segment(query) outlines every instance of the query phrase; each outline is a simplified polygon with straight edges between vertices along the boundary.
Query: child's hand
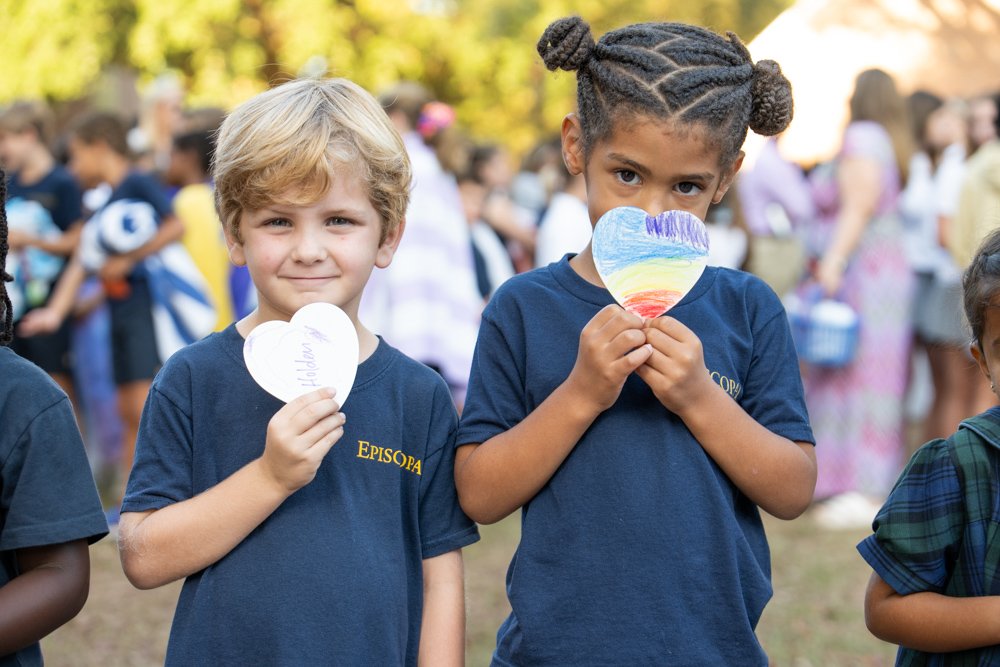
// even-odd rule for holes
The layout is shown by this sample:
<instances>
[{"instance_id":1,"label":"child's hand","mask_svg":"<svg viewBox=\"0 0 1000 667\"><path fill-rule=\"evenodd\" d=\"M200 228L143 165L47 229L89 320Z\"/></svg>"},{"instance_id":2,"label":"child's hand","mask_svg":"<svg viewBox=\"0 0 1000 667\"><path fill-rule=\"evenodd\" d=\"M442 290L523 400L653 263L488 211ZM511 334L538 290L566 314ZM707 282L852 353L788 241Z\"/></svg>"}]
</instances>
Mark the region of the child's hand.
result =
<instances>
[{"instance_id":1,"label":"child's hand","mask_svg":"<svg viewBox=\"0 0 1000 667\"><path fill-rule=\"evenodd\" d=\"M301 396L285 405L273 416L268 425L265 448L261 461L264 468L277 484L290 494L312 481L324 457L342 435L345 416L340 412L339 404L333 399L334 391L328 387Z\"/></svg>"},{"instance_id":2,"label":"child's hand","mask_svg":"<svg viewBox=\"0 0 1000 667\"><path fill-rule=\"evenodd\" d=\"M579 396L598 412L606 410L616 401L628 376L648 359L653 350L646 343L642 319L614 304L605 307L586 325L581 333L577 360L567 382Z\"/></svg>"},{"instance_id":3,"label":"child's hand","mask_svg":"<svg viewBox=\"0 0 1000 667\"><path fill-rule=\"evenodd\" d=\"M685 410L696 404L714 384L705 366L701 341L691 330L674 318L663 316L646 321L646 340L653 350L649 358L636 372L647 383L664 406L683 418Z\"/></svg>"}]
</instances>

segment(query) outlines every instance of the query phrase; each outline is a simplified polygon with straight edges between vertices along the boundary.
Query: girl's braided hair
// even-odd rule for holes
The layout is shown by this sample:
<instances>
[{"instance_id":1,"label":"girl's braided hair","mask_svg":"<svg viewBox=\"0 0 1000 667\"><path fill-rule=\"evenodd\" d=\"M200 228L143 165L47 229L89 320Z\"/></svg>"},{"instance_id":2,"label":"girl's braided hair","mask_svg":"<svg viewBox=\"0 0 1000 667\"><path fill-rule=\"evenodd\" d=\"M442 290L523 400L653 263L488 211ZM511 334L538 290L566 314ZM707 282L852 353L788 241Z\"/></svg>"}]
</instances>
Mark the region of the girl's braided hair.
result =
<instances>
[{"instance_id":1,"label":"girl's braided hair","mask_svg":"<svg viewBox=\"0 0 1000 667\"><path fill-rule=\"evenodd\" d=\"M616 114L641 114L705 125L719 143L723 165L733 161L745 141L748 128L766 137L782 132L792 119L793 107L790 84L774 60L753 62L749 52L738 36L729 31L726 38L707 29L679 23L646 23L630 25L607 33L595 44L589 25L577 15L552 22L542 35L536 47L548 70L577 71L577 101L585 152L611 133Z\"/></svg>"},{"instance_id":2,"label":"girl's braided hair","mask_svg":"<svg viewBox=\"0 0 1000 667\"><path fill-rule=\"evenodd\" d=\"M985 328L986 313L988 308L1000 306L997 300L1000 295L1000 228L988 234L982 242L963 276L964 308L972 334L973 343L982 349L982 338Z\"/></svg>"},{"instance_id":3,"label":"girl's braided hair","mask_svg":"<svg viewBox=\"0 0 1000 667\"><path fill-rule=\"evenodd\" d=\"M6 346L12 341L13 333L13 307L6 286L6 282L12 281L13 277L8 274L5 269L9 249L8 240L8 228L6 210L6 174L0 168L0 306L3 312L3 323L0 329L0 345Z\"/></svg>"}]
</instances>

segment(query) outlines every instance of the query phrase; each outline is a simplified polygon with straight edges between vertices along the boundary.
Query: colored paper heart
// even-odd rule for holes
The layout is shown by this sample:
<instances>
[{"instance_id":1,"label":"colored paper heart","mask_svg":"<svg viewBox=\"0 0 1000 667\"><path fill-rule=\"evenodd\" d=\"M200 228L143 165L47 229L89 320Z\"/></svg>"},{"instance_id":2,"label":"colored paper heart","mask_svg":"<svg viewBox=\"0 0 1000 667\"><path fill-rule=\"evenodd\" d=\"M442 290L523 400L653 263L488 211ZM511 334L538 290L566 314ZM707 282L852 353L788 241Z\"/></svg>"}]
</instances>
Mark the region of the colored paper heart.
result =
<instances>
[{"instance_id":1,"label":"colored paper heart","mask_svg":"<svg viewBox=\"0 0 1000 667\"><path fill-rule=\"evenodd\" d=\"M641 209L633 207L618 207L608 211L597 221L592 238L592 251L596 267L607 288L623 308L644 318L653 318L662 315L678 302L691 290L702 274L707 262L709 241L706 227L699 218L685 211L673 210L650 216Z\"/></svg>"},{"instance_id":2,"label":"colored paper heart","mask_svg":"<svg viewBox=\"0 0 1000 667\"><path fill-rule=\"evenodd\" d=\"M267 321L255 327L246 338L243 350L245 362L252 377L267 392L286 402L322 387L332 387L336 390L335 399L342 408L354 383L359 359L359 344L355 328L349 317L339 307L326 303L313 303L300 308L289 321Z\"/></svg>"}]
</instances>

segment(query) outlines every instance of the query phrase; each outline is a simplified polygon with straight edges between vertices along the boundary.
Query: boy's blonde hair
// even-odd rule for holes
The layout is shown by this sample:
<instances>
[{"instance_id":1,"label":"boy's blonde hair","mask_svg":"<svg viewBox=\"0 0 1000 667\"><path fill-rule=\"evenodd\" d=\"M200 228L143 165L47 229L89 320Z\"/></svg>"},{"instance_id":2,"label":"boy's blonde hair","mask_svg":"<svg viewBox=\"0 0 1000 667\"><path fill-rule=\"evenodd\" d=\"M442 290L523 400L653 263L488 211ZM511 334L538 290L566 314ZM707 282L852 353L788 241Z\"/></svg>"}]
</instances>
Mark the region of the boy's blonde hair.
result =
<instances>
[{"instance_id":1,"label":"boy's blonde hair","mask_svg":"<svg viewBox=\"0 0 1000 667\"><path fill-rule=\"evenodd\" d=\"M368 92L347 79L302 79L289 82L255 96L232 111L220 126L213 168L216 203L221 221L233 238L240 240L239 224L242 211L258 210L274 203L305 204L318 201L329 189L338 170L349 169L358 175L367 188L368 196L382 223L382 240L402 222L407 207L411 180L411 168L404 145L385 112Z\"/></svg>"}]
</instances>

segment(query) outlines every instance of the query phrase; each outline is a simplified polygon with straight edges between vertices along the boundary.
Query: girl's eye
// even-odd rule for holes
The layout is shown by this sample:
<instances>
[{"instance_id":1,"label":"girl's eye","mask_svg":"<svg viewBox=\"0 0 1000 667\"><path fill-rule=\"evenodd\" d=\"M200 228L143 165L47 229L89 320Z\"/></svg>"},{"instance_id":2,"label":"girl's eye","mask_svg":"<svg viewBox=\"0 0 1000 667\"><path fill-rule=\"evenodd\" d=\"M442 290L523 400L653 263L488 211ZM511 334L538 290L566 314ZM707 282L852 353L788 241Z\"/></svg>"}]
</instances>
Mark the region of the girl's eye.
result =
<instances>
[{"instance_id":1,"label":"girl's eye","mask_svg":"<svg viewBox=\"0 0 1000 667\"><path fill-rule=\"evenodd\" d=\"M690 182L683 182L676 185L677 189L681 194L690 195L694 195L698 194L702 191L702 187L696 183Z\"/></svg>"},{"instance_id":2,"label":"girl's eye","mask_svg":"<svg viewBox=\"0 0 1000 667\"><path fill-rule=\"evenodd\" d=\"M620 169L615 172L620 182L626 185L637 185L640 181L639 175L634 171L626 169Z\"/></svg>"}]
</instances>

